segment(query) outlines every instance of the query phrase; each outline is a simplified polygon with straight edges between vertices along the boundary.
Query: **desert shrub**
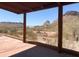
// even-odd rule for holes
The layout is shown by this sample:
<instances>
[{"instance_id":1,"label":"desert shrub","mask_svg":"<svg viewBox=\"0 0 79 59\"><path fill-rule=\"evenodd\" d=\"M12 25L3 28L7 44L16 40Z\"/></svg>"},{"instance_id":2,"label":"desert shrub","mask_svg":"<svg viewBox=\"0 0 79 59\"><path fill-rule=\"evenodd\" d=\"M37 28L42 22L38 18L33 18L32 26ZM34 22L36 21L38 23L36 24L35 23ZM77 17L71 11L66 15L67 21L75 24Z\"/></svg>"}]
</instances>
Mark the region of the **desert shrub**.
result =
<instances>
[{"instance_id":1,"label":"desert shrub","mask_svg":"<svg viewBox=\"0 0 79 59\"><path fill-rule=\"evenodd\" d=\"M0 30L0 34L1 33L4 31Z\"/></svg>"},{"instance_id":2,"label":"desert shrub","mask_svg":"<svg viewBox=\"0 0 79 59\"><path fill-rule=\"evenodd\" d=\"M8 30L4 29L5 30L0 30L0 33L8 33Z\"/></svg>"},{"instance_id":3,"label":"desert shrub","mask_svg":"<svg viewBox=\"0 0 79 59\"><path fill-rule=\"evenodd\" d=\"M27 39L32 40L36 40L37 39L37 35L31 30L27 30L27 32L26 30L27 36L26 35Z\"/></svg>"}]
</instances>

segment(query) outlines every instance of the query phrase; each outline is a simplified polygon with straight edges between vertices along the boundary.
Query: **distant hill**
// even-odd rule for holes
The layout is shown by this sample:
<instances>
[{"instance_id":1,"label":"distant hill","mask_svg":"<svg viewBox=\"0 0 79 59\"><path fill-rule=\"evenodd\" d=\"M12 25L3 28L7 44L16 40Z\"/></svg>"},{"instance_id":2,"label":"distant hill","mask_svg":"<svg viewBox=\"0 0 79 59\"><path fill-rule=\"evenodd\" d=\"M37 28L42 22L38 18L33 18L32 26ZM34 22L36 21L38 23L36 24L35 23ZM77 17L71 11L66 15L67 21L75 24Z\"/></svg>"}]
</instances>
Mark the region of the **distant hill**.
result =
<instances>
[{"instance_id":1,"label":"distant hill","mask_svg":"<svg viewBox=\"0 0 79 59\"><path fill-rule=\"evenodd\" d=\"M15 22L0 22L0 33L3 33L15 35L17 36L19 34L21 34L22 36L23 30L23 23ZM16 33L17 34L15 34L15 33Z\"/></svg>"},{"instance_id":2,"label":"distant hill","mask_svg":"<svg viewBox=\"0 0 79 59\"><path fill-rule=\"evenodd\" d=\"M22 27L23 25L23 23L15 22L0 22L0 27Z\"/></svg>"}]
</instances>

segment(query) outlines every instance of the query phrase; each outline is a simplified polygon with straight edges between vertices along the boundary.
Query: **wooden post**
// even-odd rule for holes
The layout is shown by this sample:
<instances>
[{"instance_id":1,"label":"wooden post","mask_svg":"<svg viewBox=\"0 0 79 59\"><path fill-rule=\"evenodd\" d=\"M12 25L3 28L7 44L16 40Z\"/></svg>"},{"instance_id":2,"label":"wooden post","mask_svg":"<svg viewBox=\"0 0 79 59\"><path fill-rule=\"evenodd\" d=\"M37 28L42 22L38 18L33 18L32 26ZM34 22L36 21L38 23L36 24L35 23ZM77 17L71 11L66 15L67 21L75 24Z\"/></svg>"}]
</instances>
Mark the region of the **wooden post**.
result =
<instances>
[{"instance_id":1,"label":"wooden post","mask_svg":"<svg viewBox=\"0 0 79 59\"><path fill-rule=\"evenodd\" d=\"M61 2L58 2L58 52L61 53L62 51L62 35L63 29L62 31L63 27L62 28L63 25L63 20L62 22L63 18L63 7Z\"/></svg>"},{"instance_id":2,"label":"wooden post","mask_svg":"<svg viewBox=\"0 0 79 59\"><path fill-rule=\"evenodd\" d=\"M24 13L23 17L24 15L23 20L24 18L23 23L23 42L26 43L26 13Z\"/></svg>"}]
</instances>

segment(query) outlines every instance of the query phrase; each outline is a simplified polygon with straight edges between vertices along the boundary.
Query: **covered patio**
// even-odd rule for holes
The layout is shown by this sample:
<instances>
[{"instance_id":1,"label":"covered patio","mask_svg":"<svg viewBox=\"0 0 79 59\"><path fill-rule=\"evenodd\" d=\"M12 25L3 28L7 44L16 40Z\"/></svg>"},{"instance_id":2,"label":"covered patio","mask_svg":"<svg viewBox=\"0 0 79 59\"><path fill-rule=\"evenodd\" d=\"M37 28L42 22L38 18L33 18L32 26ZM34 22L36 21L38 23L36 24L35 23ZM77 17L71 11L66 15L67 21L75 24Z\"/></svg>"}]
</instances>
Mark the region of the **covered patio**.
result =
<instances>
[{"instance_id":1,"label":"covered patio","mask_svg":"<svg viewBox=\"0 0 79 59\"><path fill-rule=\"evenodd\" d=\"M23 43L22 41L12 38L5 36L1 36L0 39L0 48L1 46L0 51L0 57L9 57L7 56L14 57L58 57L62 56L63 57L68 56L66 57L72 56L74 56L69 54L63 53L61 53L61 54L54 50L44 47L34 44L27 43Z\"/></svg>"},{"instance_id":2,"label":"covered patio","mask_svg":"<svg viewBox=\"0 0 79 59\"><path fill-rule=\"evenodd\" d=\"M63 19L62 14L63 16L63 7L64 5L73 4L72 2L3 2L5 3L0 3L0 8L13 12L17 14L23 14L23 41L22 45L23 43L27 45L29 44L33 44L30 46L34 46L32 45L36 46L30 49L31 50L26 50L18 53L14 55L11 56L22 56L26 57L24 56L29 57L27 56L31 57L30 56L34 57L37 56L35 57L40 56L40 57L43 56L43 57L46 56L44 57L49 56L53 57L56 56L54 57L59 56L79 56L79 52L77 52L75 51L62 48L62 34L63 28L62 30ZM58 47L48 45L37 42L30 42L26 40L26 19L27 13L28 13L41 10L51 8L55 8L53 7L58 7ZM38 51L38 54L34 52L37 51ZM24 47L27 48L27 46ZM42 55L39 54L42 53Z\"/></svg>"}]
</instances>

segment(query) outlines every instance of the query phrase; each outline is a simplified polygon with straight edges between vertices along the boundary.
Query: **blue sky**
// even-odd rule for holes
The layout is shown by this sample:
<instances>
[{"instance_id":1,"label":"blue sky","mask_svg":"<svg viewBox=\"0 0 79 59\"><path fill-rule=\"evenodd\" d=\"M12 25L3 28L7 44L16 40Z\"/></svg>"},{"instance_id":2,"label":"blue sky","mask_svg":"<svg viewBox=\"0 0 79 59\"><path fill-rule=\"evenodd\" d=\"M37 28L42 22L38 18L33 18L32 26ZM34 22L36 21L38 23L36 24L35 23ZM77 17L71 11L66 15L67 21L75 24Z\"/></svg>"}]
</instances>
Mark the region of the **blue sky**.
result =
<instances>
[{"instance_id":1,"label":"blue sky","mask_svg":"<svg viewBox=\"0 0 79 59\"><path fill-rule=\"evenodd\" d=\"M52 8L38 11L29 13L27 13L27 25L32 26L38 25L42 25L46 20L49 20L51 23L55 20L57 20L58 16L57 12L58 14L58 8L56 7L57 8ZM2 9L0 9L0 22L23 22L23 15L22 14L18 14L20 15L7 11L6 11ZM68 11L73 11L71 10L75 11L79 11L79 3L74 4L68 5L63 7L63 11L64 13Z\"/></svg>"}]
</instances>

